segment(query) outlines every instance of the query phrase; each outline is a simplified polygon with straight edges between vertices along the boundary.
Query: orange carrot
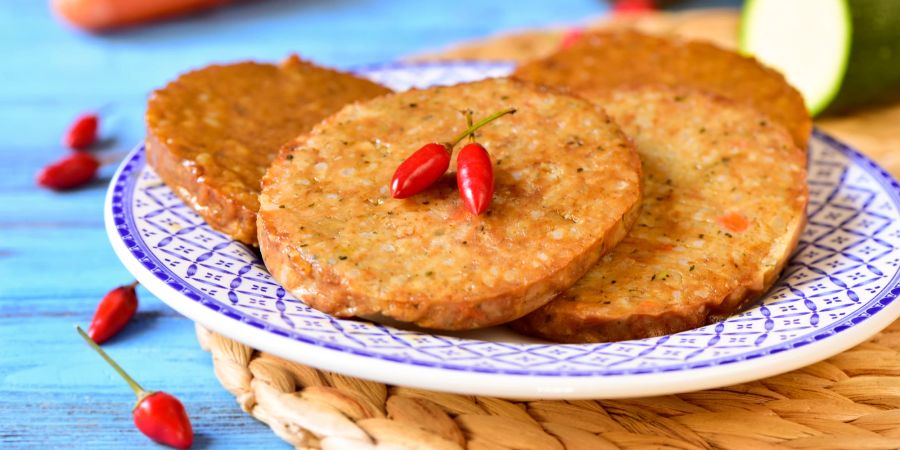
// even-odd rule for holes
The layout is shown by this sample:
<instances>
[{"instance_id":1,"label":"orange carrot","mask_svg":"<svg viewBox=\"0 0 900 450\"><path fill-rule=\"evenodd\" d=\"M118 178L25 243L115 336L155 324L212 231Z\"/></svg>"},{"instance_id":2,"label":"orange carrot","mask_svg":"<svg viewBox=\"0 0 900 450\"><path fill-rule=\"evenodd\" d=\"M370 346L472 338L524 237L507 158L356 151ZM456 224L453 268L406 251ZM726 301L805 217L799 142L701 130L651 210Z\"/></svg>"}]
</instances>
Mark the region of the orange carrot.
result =
<instances>
[{"instance_id":1,"label":"orange carrot","mask_svg":"<svg viewBox=\"0 0 900 450\"><path fill-rule=\"evenodd\" d=\"M742 214L732 212L721 216L717 218L718 223L723 227L732 232L743 232L749 227L750 221Z\"/></svg>"},{"instance_id":2,"label":"orange carrot","mask_svg":"<svg viewBox=\"0 0 900 450\"><path fill-rule=\"evenodd\" d=\"M51 7L55 14L74 26L90 31L100 31L127 26L198 11L227 3L229 0L51 0Z\"/></svg>"},{"instance_id":3,"label":"orange carrot","mask_svg":"<svg viewBox=\"0 0 900 450\"><path fill-rule=\"evenodd\" d=\"M653 312L658 309L657 303L652 300L645 300L640 302L637 306L637 311L641 313L649 313Z\"/></svg>"}]
</instances>

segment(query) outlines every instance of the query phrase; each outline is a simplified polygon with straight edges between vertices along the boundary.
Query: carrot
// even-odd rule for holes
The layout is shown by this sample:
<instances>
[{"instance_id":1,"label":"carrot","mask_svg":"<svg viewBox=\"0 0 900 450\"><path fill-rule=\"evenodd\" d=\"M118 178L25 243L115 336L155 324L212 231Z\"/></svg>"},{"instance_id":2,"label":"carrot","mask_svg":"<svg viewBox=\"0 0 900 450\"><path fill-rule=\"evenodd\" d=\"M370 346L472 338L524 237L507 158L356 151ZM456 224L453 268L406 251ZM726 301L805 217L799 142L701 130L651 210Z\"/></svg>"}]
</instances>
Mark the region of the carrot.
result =
<instances>
[{"instance_id":1,"label":"carrot","mask_svg":"<svg viewBox=\"0 0 900 450\"><path fill-rule=\"evenodd\" d=\"M198 11L227 3L229 0L51 0L51 7L55 14L74 26L90 31L102 31L151 21Z\"/></svg>"},{"instance_id":2,"label":"carrot","mask_svg":"<svg viewBox=\"0 0 900 450\"><path fill-rule=\"evenodd\" d=\"M641 313L649 313L653 312L659 308L656 302L652 300L645 300L640 302L637 306L637 311Z\"/></svg>"},{"instance_id":3,"label":"carrot","mask_svg":"<svg viewBox=\"0 0 900 450\"><path fill-rule=\"evenodd\" d=\"M749 227L750 221L742 214L732 212L721 216L717 218L717 222L723 227L732 232L743 232Z\"/></svg>"}]
</instances>

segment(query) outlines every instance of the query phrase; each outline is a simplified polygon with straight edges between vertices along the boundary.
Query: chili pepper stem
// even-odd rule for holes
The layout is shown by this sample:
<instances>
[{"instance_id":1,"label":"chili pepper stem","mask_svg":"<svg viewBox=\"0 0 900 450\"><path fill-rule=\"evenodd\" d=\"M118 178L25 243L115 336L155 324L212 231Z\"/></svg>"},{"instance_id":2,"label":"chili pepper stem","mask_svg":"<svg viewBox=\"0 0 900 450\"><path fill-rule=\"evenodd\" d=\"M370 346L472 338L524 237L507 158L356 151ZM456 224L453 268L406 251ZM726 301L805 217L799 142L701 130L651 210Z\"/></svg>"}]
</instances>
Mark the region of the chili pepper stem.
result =
<instances>
[{"instance_id":1,"label":"chili pepper stem","mask_svg":"<svg viewBox=\"0 0 900 450\"><path fill-rule=\"evenodd\" d=\"M466 137L471 135L480 128L489 123L507 114L512 114L516 112L516 108L508 108L490 115L480 120L473 125L472 125L462 133L454 138L450 145L451 148L455 147L458 143Z\"/></svg>"},{"instance_id":2,"label":"chili pepper stem","mask_svg":"<svg viewBox=\"0 0 900 450\"><path fill-rule=\"evenodd\" d=\"M88 335L80 326L76 326L76 330L87 343L120 375L133 391L138 398L137 403L138 404L145 398L153 393L146 391L120 366L92 339Z\"/></svg>"},{"instance_id":3,"label":"chili pepper stem","mask_svg":"<svg viewBox=\"0 0 900 450\"><path fill-rule=\"evenodd\" d=\"M473 125L473 113L471 110L467 110L463 112L466 118L467 125L470 129ZM474 132L470 134L469 133L468 138L469 142L472 143L476 142L475 139L475 134Z\"/></svg>"}]
</instances>

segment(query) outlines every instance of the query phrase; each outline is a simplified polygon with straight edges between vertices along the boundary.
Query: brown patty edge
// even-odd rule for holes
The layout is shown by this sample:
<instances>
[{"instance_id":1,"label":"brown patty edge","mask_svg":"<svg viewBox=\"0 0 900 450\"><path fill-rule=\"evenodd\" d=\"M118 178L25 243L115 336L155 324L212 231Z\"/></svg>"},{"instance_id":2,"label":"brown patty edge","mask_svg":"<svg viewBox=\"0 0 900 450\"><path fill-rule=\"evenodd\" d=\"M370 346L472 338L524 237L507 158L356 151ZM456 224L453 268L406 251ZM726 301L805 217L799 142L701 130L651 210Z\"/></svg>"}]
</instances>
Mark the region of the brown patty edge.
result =
<instances>
[{"instance_id":1,"label":"brown patty edge","mask_svg":"<svg viewBox=\"0 0 900 450\"><path fill-rule=\"evenodd\" d=\"M145 141L145 149L148 163L162 180L183 201L202 217L212 228L246 244L256 245L256 212L236 201L232 196L220 191L205 181L201 167L187 160L181 159L165 146L164 141L154 134L152 129L148 129Z\"/></svg>"},{"instance_id":2,"label":"brown patty edge","mask_svg":"<svg viewBox=\"0 0 900 450\"><path fill-rule=\"evenodd\" d=\"M804 213L799 215L789 226L790 233L785 235L769 254L777 255L776 264L758 272L753 276L742 279L737 286L726 295L714 300L684 308L666 311L659 314L634 314L622 317L600 317L568 310L548 312L539 310L510 324L511 328L522 333L564 343L585 343L610 342L654 337L672 334L721 321L751 304L771 288L780 276L798 243L807 221L805 210L808 200L808 189L804 186L797 201L802 202ZM547 326L547 321L553 325Z\"/></svg>"},{"instance_id":3,"label":"brown patty edge","mask_svg":"<svg viewBox=\"0 0 900 450\"><path fill-rule=\"evenodd\" d=\"M285 236L270 227L264 210L257 215L258 243L266 266L283 287L315 309L340 317L352 317L378 314L427 328L446 330L468 330L502 324L522 317L547 303L578 280L605 254L624 238L639 216L641 202L639 198L625 214L590 248L564 266L548 274L542 279L503 294L457 302L418 302L403 300L378 300L364 297L347 289L333 273L308 263L295 252ZM277 159L286 158L284 150Z\"/></svg>"}]
</instances>

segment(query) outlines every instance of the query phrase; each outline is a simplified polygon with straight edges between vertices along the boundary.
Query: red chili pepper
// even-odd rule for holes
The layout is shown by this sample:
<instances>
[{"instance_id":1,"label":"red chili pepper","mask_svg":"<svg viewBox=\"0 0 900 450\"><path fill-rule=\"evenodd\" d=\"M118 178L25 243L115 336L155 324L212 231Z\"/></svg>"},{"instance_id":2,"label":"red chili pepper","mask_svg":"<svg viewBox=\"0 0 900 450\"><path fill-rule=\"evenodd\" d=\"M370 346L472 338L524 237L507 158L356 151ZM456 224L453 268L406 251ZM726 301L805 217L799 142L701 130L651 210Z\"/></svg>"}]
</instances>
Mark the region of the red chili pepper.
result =
<instances>
[{"instance_id":1,"label":"red chili pepper","mask_svg":"<svg viewBox=\"0 0 900 450\"><path fill-rule=\"evenodd\" d=\"M128 384L136 394L137 400L132 412L135 425L146 436L159 443L180 449L187 449L191 447L193 440L193 432L190 420L182 403L175 397L164 392L147 392L131 377L109 356L80 327L76 327L77 331L84 339Z\"/></svg>"},{"instance_id":2,"label":"red chili pepper","mask_svg":"<svg viewBox=\"0 0 900 450\"><path fill-rule=\"evenodd\" d=\"M452 150L449 144L430 143L422 147L401 163L393 175L391 183L391 193L393 198L400 199L407 198L425 189L436 181L445 173L449 166Z\"/></svg>"},{"instance_id":3,"label":"red chili pepper","mask_svg":"<svg viewBox=\"0 0 900 450\"><path fill-rule=\"evenodd\" d=\"M613 14L632 13L640 13L653 11L656 9L654 0L619 0L614 2L613 7Z\"/></svg>"},{"instance_id":4,"label":"red chili pepper","mask_svg":"<svg viewBox=\"0 0 900 450\"><path fill-rule=\"evenodd\" d=\"M133 419L136 426L141 432L155 441L175 448L186 449L191 447L193 439L193 431L189 418L183 405L176 397L164 392L146 393L144 398L138 402L133 412Z\"/></svg>"},{"instance_id":5,"label":"red chili pepper","mask_svg":"<svg viewBox=\"0 0 900 450\"><path fill-rule=\"evenodd\" d=\"M138 307L138 299L135 291L138 281L129 285L117 287L106 294L98 305L88 331L90 337L100 345L120 332L132 319Z\"/></svg>"},{"instance_id":6,"label":"red chili pepper","mask_svg":"<svg viewBox=\"0 0 900 450\"><path fill-rule=\"evenodd\" d=\"M78 187L88 183L95 177L100 165L99 160L91 154L83 152L75 152L70 155L60 160L45 167L38 173L37 182L40 186L55 190L66 190Z\"/></svg>"},{"instance_id":7,"label":"red chili pepper","mask_svg":"<svg viewBox=\"0 0 900 450\"><path fill-rule=\"evenodd\" d=\"M445 144L431 143L423 146L400 164L393 175L391 182L391 194L393 198L402 199L417 194L431 185L445 173L449 166L452 150L461 140L470 135L483 126L504 115L515 113L515 108L509 108L495 113L470 126L450 143Z\"/></svg>"},{"instance_id":8,"label":"red chili pepper","mask_svg":"<svg viewBox=\"0 0 900 450\"><path fill-rule=\"evenodd\" d=\"M473 142L464 146L457 156L457 182L460 195L463 203L472 214L478 215L487 210L490 205L493 194L493 174L490 156L482 145Z\"/></svg>"},{"instance_id":9,"label":"red chili pepper","mask_svg":"<svg viewBox=\"0 0 900 450\"><path fill-rule=\"evenodd\" d=\"M63 138L63 144L68 147L74 150L81 150L85 149L95 142L97 136L97 132L99 120L97 114L84 114L76 118L76 119L69 128Z\"/></svg>"},{"instance_id":10,"label":"red chili pepper","mask_svg":"<svg viewBox=\"0 0 900 450\"><path fill-rule=\"evenodd\" d=\"M566 49L572 46L584 36L584 30L580 28L572 28L564 34L560 44L560 49Z\"/></svg>"}]
</instances>

